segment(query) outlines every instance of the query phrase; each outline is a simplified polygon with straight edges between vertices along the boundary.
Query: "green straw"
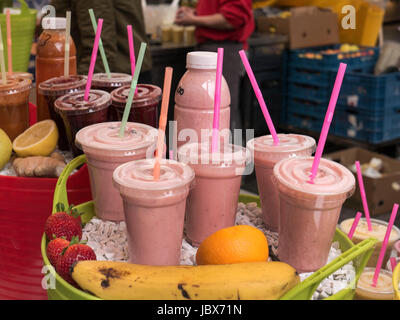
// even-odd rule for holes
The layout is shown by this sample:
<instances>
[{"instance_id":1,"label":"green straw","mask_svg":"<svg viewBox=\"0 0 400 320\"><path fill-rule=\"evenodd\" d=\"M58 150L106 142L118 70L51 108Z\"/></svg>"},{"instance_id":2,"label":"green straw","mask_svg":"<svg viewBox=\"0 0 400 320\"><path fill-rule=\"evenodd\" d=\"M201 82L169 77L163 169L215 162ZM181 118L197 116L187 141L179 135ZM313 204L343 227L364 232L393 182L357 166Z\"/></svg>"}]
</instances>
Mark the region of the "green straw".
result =
<instances>
[{"instance_id":1,"label":"green straw","mask_svg":"<svg viewBox=\"0 0 400 320\"><path fill-rule=\"evenodd\" d=\"M129 93L122 120L119 135L119 137L123 137L127 121L129 116L132 103L136 89L140 72L144 56L146 50L147 44L142 42L140 48L136 65Z\"/></svg>"},{"instance_id":2,"label":"green straw","mask_svg":"<svg viewBox=\"0 0 400 320\"><path fill-rule=\"evenodd\" d=\"M102 42L101 38L100 37L99 44L99 49L101 57L103 62L104 68L108 78L112 78L111 77L110 71L107 59ZM95 33L96 33L97 28L97 24L93 9L89 9L89 13L93 28Z\"/></svg>"},{"instance_id":3,"label":"green straw","mask_svg":"<svg viewBox=\"0 0 400 320\"><path fill-rule=\"evenodd\" d=\"M0 64L2 76L2 82L4 85L7 84L6 69L5 65L4 52L4 47L1 30L1 25L0 27Z\"/></svg>"}]
</instances>

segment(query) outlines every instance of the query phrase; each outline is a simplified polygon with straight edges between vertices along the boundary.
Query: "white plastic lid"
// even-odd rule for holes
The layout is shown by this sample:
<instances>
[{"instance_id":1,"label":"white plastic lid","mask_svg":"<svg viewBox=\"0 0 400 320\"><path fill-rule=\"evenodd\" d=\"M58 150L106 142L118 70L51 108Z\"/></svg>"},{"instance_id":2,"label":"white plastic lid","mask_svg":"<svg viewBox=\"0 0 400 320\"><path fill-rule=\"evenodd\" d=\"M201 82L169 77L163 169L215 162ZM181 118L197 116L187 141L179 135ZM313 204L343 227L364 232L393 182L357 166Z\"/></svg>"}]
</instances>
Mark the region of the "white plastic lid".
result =
<instances>
[{"instance_id":1,"label":"white plastic lid","mask_svg":"<svg viewBox=\"0 0 400 320\"><path fill-rule=\"evenodd\" d=\"M44 17L42 21L42 28L46 30L65 29L66 29L66 18L60 17Z\"/></svg>"},{"instance_id":2,"label":"white plastic lid","mask_svg":"<svg viewBox=\"0 0 400 320\"><path fill-rule=\"evenodd\" d=\"M186 67L188 68L201 69L216 69L217 65L217 53L215 52L199 51L195 51L193 52L189 52L187 55L187 63Z\"/></svg>"}]
</instances>

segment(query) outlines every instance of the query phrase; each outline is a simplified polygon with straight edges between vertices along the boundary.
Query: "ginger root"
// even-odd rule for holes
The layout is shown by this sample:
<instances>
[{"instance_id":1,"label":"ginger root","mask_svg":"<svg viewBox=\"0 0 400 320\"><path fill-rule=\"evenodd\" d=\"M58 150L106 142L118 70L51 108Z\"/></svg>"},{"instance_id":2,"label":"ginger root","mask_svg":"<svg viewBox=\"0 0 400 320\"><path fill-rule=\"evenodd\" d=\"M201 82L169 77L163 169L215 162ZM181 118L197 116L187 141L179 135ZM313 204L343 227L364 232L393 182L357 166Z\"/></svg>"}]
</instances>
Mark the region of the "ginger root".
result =
<instances>
[{"instance_id":1,"label":"ginger root","mask_svg":"<svg viewBox=\"0 0 400 320\"><path fill-rule=\"evenodd\" d=\"M54 151L50 156L46 157L40 156L35 156L23 158L16 158L13 162L13 166L18 176L29 177L44 177L55 178L59 177L66 165L65 161L62 155Z\"/></svg>"}]
</instances>

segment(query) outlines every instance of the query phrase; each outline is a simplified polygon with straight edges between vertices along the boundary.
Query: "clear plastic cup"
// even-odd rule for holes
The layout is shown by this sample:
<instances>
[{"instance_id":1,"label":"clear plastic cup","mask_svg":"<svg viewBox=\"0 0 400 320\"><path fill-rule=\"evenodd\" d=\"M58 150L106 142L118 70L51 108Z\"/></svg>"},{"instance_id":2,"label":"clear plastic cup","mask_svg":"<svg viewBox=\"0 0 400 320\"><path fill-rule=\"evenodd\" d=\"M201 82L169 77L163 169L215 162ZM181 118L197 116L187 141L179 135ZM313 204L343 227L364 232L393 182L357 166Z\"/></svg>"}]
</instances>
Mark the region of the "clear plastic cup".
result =
<instances>
[{"instance_id":1,"label":"clear plastic cup","mask_svg":"<svg viewBox=\"0 0 400 320\"><path fill-rule=\"evenodd\" d=\"M29 127L29 98L31 86L31 81L23 78L8 78L6 84L3 84L0 80L0 128L4 130L12 141Z\"/></svg>"},{"instance_id":2,"label":"clear plastic cup","mask_svg":"<svg viewBox=\"0 0 400 320\"><path fill-rule=\"evenodd\" d=\"M235 225L236 215L242 175L245 169L247 163L250 159L250 153L247 149L240 146L230 144L226 145L221 143L217 152L211 153L211 143L188 143L179 148L178 153L178 158L180 162L186 163L193 168L196 174L194 187L191 191L188 200L185 230L187 238L192 245L197 246L208 236L221 229Z\"/></svg>"},{"instance_id":3,"label":"clear plastic cup","mask_svg":"<svg viewBox=\"0 0 400 320\"><path fill-rule=\"evenodd\" d=\"M386 270L382 269L380 271L376 287L372 287L372 280L375 272L375 268L371 268L365 267L357 283L355 295L355 300L394 300L394 291L392 283L392 273Z\"/></svg>"},{"instance_id":4,"label":"clear plastic cup","mask_svg":"<svg viewBox=\"0 0 400 320\"><path fill-rule=\"evenodd\" d=\"M58 146L61 150L69 150L70 148L68 141L65 127L64 122L62 118L55 110L54 104L57 99L64 95L78 91L84 90L87 82L87 77L80 75L72 75L65 77L66 76L55 77L47 80L39 84L39 93L44 97L47 104L49 114L51 119L54 120L58 128L59 133L59 137Z\"/></svg>"},{"instance_id":5,"label":"clear plastic cup","mask_svg":"<svg viewBox=\"0 0 400 320\"><path fill-rule=\"evenodd\" d=\"M111 95L107 92L99 90L90 90L88 102L84 100L85 91L79 91L67 94L57 99L54 104L56 112L60 114L63 120L70 148L75 156L82 154L82 151L77 148L75 144L75 137L78 131L87 126L98 123L107 122L108 120L108 110L111 103Z\"/></svg>"},{"instance_id":6,"label":"clear plastic cup","mask_svg":"<svg viewBox=\"0 0 400 320\"><path fill-rule=\"evenodd\" d=\"M351 171L338 163L325 159L321 159L315 179L313 184L308 183L314 158L310 157L295 157L282 160L274 166L274 180L279 191L280 205L280 218L278 256L280 260L292 266L299 272L311 272L317 270L326 264L343 203L353 194L355 187L355 178Z\"/></svg>"},{"instance_id":7,"label":"clear plastic cup","mask_svg":"<svg viewBox=\"0 0 400 320\"><path fill-rule=\"evenodd\" d=\"M129 262L148 265L179 265L182 244L186 201L195 173L189 166L173 160L162 160L160 164L160 179L154 181L153 177L154 159L147 159L128 162L118 167L113 174L114 185L119 191L123 199L128 238Z\"/></svg>"},{"instance_id":8,"label":"clear plastic cup","mask_svg":"<svg viewBox=\"0 0 400 320\"><path fill-rule=\"evenodd\" d=\"M247 147L250 151L253 157L254 161L258 190L260 198L263 220L268 230L275 232L279 232L279 215L280 211L278 190L273 182L273 169L276 163L283 159L298 156L310 156L315 152L316 143L314 139L308 136L293 134L278 134L279 140L279 145L275 146L271 135L263 136L252 139L248 142Z\"/></svg>"},{"instance_id":9,"label":"clear plastic cup","mask_svg":"<svg viewBox=\"0 0 400 320\"><path fill-rule=\"evenodd\" d=\"M158 115L162 92L161 88L150 84L137 84L137 91L132 102L130 113L128 117L128 121L142 123L158 128ZM111 92L112 100L112 113L116 115L116 120L121 121L123 116L130 89L130 85L128 86L123 86Z\"/></svg>"},{"instance_id":10,"label":"clear plastic cup","mask_svg":"<svg viewBox=\"0 0 400 320\"><path fill-rule=\"evenodd\" d=\"M365 218L361 218L359 222L352 238L352 241L356 244L362 241L371 237L377 239L378 241L372 254L367 264L368 267L374 267L377 265L378 259L382 246L388 224L387 222L377 219L370 219L373 231L368 231L368 227L367 222ZM389 259L391 251L395 242L400 239L400 229L393 225L389 239L383 262L383 265L385 265ZM355 218L351 218L345 220L341 222L339 226L340 230L347 234L348 234Z\"/></svg>"},{"instance_id":11,"label":"clear plastic cup","mask_svg":"<svg viewBox=\"0 0 400 320\"><path fill-rule=\"evenodd\" d=\"M112 177L115 169L120 165L127 162L154 156L158 132L156 129L146 125L138 123L127 122L124 136L120 138L119 133L121 122L107 122L88 126L80 130L76 136L76 144L85 153L88 165L92 194L95 208L96 216L103 220L120 221L124 220L123 204L118 190L113 187Z\"/></svg>"}]
</instances>

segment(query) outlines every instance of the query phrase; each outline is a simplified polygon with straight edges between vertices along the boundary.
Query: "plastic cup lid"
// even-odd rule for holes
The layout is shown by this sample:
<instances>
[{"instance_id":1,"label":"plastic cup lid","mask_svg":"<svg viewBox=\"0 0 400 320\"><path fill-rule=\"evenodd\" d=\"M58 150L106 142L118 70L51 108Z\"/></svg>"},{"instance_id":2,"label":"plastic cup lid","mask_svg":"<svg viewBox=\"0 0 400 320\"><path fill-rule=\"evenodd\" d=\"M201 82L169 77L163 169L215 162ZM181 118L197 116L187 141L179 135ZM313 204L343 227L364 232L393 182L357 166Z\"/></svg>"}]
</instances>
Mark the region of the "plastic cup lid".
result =
<instances>
[{"instance_id":1,"label":"plastic cup lid","mask_svg":"<svg viewBox=\"0 0 400 320\"><path fill-rule=\"evenodd\" d=\"M322 158L314 184L308 183L314 157L293 157L279 161L274 167L274 179L287 188L303 194L321 195L325 196L336 195L343 195L348 196L352 194L355 188L355 178L352 172L342 165L336 162Z\"/></svg>"},{"instance_id":2,"label":"plastic cup lid","mask_svg":"<svg viewBox=\"0 0 400 320\"><path fill-rule=\"evenodd\" d=\"M79 91L73 92L60 97L54 102L55 109L59 112L66 114L75 114L75 115L98 111L99 111L110 106L111 102L111 96L108 92L100 90L90 90L88 102L84 100L85 90L81 90Z\"/></svg>"},{"instance_id":3,"label":"plastic cup lid","mask_svg":"<svg viewBox=\"0 0 400 320\"><path fill-rule=\"evenodd\" d=\"M133 103L136 107L145 106L152 103L160 101L162 92L160 87L149 84L137 84L137 92L134 97ZM111 92L112 99L114 104L117 104L125 107L129 95L130 89L130 85L126 85L116 89Z\"/></svg>"},{"instance_id":4,"label":"plastic cup lid","mask_svg":"<svg viewBox=\"0 0 400 320\"><path fill-rule=\"evenodd\" d=\"M179 148L178 153L179 161L184 163L195 164L216 165L222 168L226 168L238 166L244 166L251 159L249 150L238 145L220 143L218 152L212 153L211 150L211 143L187 143Z\"/></svg>"},{"instance_id":5,"label":"plastic cup lid","mask_svg":"<svg viewBox=\"0 0 400 320\"><path fill-rule=\"evenodd\" d=\"M132 80L132 76L130 74L120 73L111 73L111 75L110 79L106 73L97 73L93 75L92 82L92 86L105 87L118 87L122 85L124 85L131 84Z\"/></svg>"},{"instance_id":6,"label":"plastic cup lid","mask_svg":"<svg viewBox=\"0 0 400 320\"><path fill-rule=\"evenodd\" d=\"M32 85L32 81L28 79L21 77L10 77L12 78L7 78L7 84L4 85L0 80L0 96L7 95L15 94L19 92L24 91L31 89Z\"/></svg>"},{"instance_id":7,"label":"plastic cup lid","mask_svg":"<svg viewBox=\"0 0 400 320\"><path fill-rule=\"evenodd\" d=\"M113 174L113 179L116 184L123 187L141 190L169 190L168 193L173 189L186 185L189 185L193 180L195 176L194 170L189 166L183 163L167 159L162 159L160 163L160 177L157 181L153 179L153 171L155 163L155 159L145 159L128 162L116 168Z\"/></svg>"},{"instance_id":8,"label":"plastic cup lid","mask_svg":"<svg viewBox=\"0 0 400 320\"><path fill-rule=\"evenodd\" d=\"M47 80L39 84L39 93L47 95L58 95L58 91L72 91L76 89L81 89L83 90L85 86L87 81L87 77L82 75L71 75L66 77L65 76L55 77Z\"/></svg>"}]
</instances>

